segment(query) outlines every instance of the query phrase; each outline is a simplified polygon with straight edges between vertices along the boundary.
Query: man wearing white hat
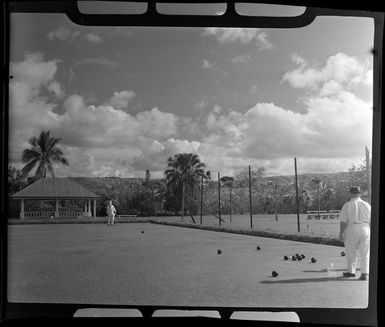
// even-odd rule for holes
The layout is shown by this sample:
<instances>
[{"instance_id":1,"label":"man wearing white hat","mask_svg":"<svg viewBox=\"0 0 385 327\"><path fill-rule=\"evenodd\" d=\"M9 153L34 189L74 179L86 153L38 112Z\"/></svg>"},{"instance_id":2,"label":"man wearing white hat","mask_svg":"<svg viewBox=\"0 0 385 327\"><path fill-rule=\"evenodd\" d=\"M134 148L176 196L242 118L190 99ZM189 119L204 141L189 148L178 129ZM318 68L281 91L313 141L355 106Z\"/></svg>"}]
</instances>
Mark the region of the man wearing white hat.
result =
<instances>
[{"instance_id":1,"label":"man wearing white hat","mask_svg":"<svg viewBox=\"0 0 385 327\"><path fill-rule=\"evenodd\" d=\"M114 206L113 205L111 200L108 201L107 211L108 217L108 221L107 225L114 225L114 221L116 213L116 210Z\"/></svg>"},{"instance_id":2,"label":"man wearing white hat","mask_svg":"<svg viewBox=\"0 0 385 327\"><path fill-rule=\"evenodd\" d=\"M355 277L357 261L357 251L359 251L361 260L361 273L360 280L367 280L369 275L369 262L370 240L370 228L371 208L370 204L361 199L361 189L357 185L349 188L349 193L352 195L351 199L344 204L339 215L340 219L340 240L344 242L347 262L347 272L342 273L344 277Z\"/></svg>"}]
</instances>

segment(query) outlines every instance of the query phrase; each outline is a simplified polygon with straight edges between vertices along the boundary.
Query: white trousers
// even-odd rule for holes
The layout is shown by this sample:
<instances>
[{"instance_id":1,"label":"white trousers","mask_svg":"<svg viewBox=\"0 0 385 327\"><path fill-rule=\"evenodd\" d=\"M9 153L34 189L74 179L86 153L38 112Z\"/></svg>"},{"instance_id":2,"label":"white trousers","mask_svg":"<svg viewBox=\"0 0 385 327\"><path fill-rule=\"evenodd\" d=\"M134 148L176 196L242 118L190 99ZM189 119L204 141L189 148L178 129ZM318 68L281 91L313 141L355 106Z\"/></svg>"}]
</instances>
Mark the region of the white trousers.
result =
<instances>
[{"instance_id":1,"label":"white trousers","mask_svg":"<svg viewBox=\"0 0 385 327\"><path fill-rule=\"evenodd\" d=\"M365 223L360 224L348 224L345 231L344 242L346 255L347 265L347 271L354 274L356 273L357 259L357 251L360 255L360 265L361 273L365 274L369 274L369 264L370 242L370 226Z\"/></svg>"},{"instance_id":2,"label":"white trousers","mask_svg":"<svg viewBox=\"0 0 385 327\"><path fill-rule=\"evenodd\" d=\"M108 222L109 224L113 224L114 222L115 215L111 214L109 214L108 217Z\"/></svg>"}]
</instances>

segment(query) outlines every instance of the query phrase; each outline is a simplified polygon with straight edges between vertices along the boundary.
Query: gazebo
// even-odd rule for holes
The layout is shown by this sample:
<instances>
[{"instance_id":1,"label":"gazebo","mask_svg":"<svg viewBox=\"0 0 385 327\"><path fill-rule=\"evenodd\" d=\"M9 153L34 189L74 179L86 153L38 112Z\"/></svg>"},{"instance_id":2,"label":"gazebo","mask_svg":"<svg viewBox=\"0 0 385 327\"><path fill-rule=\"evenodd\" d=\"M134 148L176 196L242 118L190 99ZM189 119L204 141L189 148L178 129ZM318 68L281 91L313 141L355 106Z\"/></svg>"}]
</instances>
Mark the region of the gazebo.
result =
<instances>
[{"instance_id":1,"label":"gazebo","mask_svg":"<svg viewBox=\"0 0 385 327\"><path fill-rule=\"evenodd\" d=\"M48 217L52 218L61 217L82 217L80 216L96 217L96 200L98 196L85 188L70 178L57 178L51 177L49 178L43 178L26 187L12 196L12 199L21 201L20 219L38 217ZM24 212L24 201L29 200L35 201L38 200L42 201L47 200L55 201L55 210L45 210ZM82 200L84 203L84 208L59 208L59 200ZM91 202L93 202L93 215L91 211Z\"/></svg>"}]
</instances>

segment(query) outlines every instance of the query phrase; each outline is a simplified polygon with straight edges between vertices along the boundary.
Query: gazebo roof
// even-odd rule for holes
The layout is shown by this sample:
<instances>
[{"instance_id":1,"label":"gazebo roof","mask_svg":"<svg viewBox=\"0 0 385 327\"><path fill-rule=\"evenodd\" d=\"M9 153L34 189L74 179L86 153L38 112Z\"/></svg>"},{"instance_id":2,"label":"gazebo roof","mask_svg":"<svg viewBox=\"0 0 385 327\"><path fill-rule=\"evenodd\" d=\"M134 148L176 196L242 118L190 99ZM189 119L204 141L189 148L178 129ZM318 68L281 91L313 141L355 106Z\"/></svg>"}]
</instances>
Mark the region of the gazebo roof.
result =
<instances>
[{"instance_id":1,"label":"gazebo roof","mask_svg":"<svg viewBox=\"0 0 385 327\"><path fill-rule=\"evenodd\" d=\"M51 178L43 178L28 186L12 196L13 199L94 199L99 197L95 194L69 178Z\"/></svg>"}]
</instances>

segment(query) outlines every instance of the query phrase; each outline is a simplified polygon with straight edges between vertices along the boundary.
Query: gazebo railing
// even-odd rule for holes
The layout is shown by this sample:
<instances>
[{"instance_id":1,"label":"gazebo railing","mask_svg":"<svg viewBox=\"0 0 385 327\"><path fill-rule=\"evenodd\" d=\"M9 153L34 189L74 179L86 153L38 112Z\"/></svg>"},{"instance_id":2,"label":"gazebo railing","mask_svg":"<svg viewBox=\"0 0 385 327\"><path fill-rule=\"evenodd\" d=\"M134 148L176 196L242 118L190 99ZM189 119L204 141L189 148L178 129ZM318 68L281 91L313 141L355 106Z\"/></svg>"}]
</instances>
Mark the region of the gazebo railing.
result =
<instances>
[{"instance_id":1,"label":"gazebo railing","mask_svg":"<svg viewBox=\"0 0 385 327\"><path fill-rule=\"evenodd\" d=\"M83 210L81 209L72 209L60 210L59 208L59 216L62 217L78 217L83 215Z\"/></svg>"},{"instance_id":2,"label":"gazebo railing","mask_svg":"<svg viewBox=\"0 0 385 327\"><path fill-rule=\"evenodd\" d=\"M39 218L46 217L50 218L51 216L54 217L55 215L55 211L30 211L28 212L24 212L24 217L27 218Z\"/></svg>"},{"instance_id":3,"label":"gazebo railing","mask_svg":"<svg viewBox=\"0 0 385 327\"><path fill-rule=\"evenodd\" d=\"M43 210L45 211L34 211L24 212L24 218L55 218L55 211L49 211ZM83 210L81 209L59 209L59 217L79 217L83 215Z\"/></svg>"}]
</instances>

